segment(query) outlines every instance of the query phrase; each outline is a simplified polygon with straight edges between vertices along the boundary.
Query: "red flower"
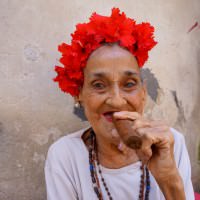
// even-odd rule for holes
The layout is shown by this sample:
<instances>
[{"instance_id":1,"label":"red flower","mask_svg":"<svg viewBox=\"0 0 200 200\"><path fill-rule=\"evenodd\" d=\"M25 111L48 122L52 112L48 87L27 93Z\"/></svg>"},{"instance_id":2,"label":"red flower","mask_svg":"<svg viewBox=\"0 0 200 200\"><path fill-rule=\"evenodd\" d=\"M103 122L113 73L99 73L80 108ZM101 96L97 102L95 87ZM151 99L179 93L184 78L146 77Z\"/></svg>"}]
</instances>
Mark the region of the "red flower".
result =
<instances>
[{"instance_id":1,"label":"red flower","mask_svg":"<svg viewBox=\"0 0 200 200\"><path fill-rule=\"evenodd\" d=\"M112 11L111 16L108 17L93 13L88 23L78 24L77 23L75 32L71 34L72 38L71 45L63 43L57 47L60 52L61 52L62 56L60 59L61 64L63 64L63 67L56 66L55 70L57 73L57 77L53 80L59 83L59 86L63 92L69 93L73 96L77 96L81 87L83 83L84 76L83 69L86 65L87 60L90 54L104 43L113 43L118 42L120 46L122 46L129 50L136 58L140 67L142 67L148 58L148 52L158 43L154 39L154 27L147 23L136 24L135 20L126 17L124 12L120 13L120 10L117 8L113 8Z\"/></svg>"}]
</instances>

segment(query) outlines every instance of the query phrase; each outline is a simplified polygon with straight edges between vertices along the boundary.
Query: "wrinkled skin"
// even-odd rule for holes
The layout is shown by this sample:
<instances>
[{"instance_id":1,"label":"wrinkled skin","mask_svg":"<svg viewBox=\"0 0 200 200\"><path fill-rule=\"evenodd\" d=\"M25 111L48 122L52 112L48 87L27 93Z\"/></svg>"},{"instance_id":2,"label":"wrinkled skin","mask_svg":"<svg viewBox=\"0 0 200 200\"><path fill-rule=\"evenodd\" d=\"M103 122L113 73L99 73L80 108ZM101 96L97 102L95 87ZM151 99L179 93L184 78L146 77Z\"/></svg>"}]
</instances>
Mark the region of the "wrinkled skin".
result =
<instances>
[{"instance_id":1,"label":"wrinkled skin","mask_svg":"<svg viewBox=\"0 0 200 200\"><path fill-rule=\"evenodd\" d=\"M169 182L173 178L175 186L173 188L173 192L178 192L179 195L177 199L181 200L184 199L184 194L183 185L175 163L173 152L174 139L169 127L165 123L161 121L145 119L143 113L147 95L145 86L142 81L137 61L131 53L115 44L110 46L108 45L103 46L94 51L89 58L84 73L84 84L80 93L79 97L76 98L84 108L86 117L95 131L98 145L98 154L101 164L109 168L119 168L130 164L140 160L147 165L167 199L171 199L172 192L168 189L172 187ZM124 144L117 131L112 121L111 116L117 119L128 119L133 121L132 126L133 134L136 134L142 138L142 147L138 151L129 148ZM111 115L104 115L109 112ZM174 198L177 195L173 194Z\"/></svg>"}]
</instances>

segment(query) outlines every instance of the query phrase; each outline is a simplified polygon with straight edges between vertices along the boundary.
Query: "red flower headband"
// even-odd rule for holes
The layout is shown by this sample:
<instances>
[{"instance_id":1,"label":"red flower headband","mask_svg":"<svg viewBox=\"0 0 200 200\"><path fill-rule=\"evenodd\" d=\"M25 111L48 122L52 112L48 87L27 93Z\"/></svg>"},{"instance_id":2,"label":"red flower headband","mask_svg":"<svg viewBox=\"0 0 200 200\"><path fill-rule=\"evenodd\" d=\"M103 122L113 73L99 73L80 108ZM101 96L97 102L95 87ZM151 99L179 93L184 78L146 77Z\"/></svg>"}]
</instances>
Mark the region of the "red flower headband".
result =
<instances>
[{"instance_id":1,"label":"red flower headband","mask_svg":"<svg viewBox=\"0 0 200 200\"><path fill-rule=\"evenodd\" d=\"M91 53L100 46L105 43L117 43L131 52L136 58L138 62L139 67L142 67L148 58L148 51L152 49L157 43L154 39L154 27L147 23L136 24L135 20L127 17L123 11L121 14L119 8L113 8L111 16L108 17L93 13L88 23L78 24L77 23L75 32L71 34L72 38L71 45L63 43L58 46L58 50L62 53L62 58L61 56L60 61L65 67L55 66L55 70L57 73L57 77L53 80L59 83L59 86L63 92L69 93L73 96L77 96L83 83L84 76L83 69L86 65L87 60Z\"/></svg>"}]
</instances>

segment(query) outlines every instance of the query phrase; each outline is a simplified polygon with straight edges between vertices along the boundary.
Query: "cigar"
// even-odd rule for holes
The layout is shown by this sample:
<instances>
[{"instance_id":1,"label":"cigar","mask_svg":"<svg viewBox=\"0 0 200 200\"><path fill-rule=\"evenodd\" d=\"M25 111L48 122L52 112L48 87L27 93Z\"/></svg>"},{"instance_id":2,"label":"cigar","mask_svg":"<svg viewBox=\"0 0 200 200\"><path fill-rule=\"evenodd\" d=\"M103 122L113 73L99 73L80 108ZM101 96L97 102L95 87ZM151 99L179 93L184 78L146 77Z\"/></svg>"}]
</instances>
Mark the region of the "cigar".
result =
<instances>
[{"instance_id":1,"label":"cigar","mask_svg":"<svg viewBox=\"0 0 200 200\"><path fill-rule=\"evenodd\" d=\"M129 147L133 149L140 149L142 145L142 140L139 136L134 133L134 130L130 127L133 125L133 121L132 120L122 119L115 119L113 116L113 121L116 128L120 136L125 144Z\"/></svg>"}]
</instances>

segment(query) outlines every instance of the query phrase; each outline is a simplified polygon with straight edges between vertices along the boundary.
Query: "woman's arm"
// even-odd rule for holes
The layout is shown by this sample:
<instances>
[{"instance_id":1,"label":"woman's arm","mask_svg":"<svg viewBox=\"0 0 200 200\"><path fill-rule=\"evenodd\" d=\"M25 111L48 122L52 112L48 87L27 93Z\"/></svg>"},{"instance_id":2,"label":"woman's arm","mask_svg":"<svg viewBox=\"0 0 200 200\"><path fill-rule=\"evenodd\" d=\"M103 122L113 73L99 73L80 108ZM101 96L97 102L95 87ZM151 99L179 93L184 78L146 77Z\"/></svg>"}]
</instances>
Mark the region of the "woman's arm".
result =
<instances>
[{"instance_id":1,"label":"woman's arm","mask_svg":"<svg viewBox=\"0 0 200 200\"><path fill-rule=\"evenodd\" d=\"M178 170L172 170L171 176L168 175L166 179L161 181L162 180L158 180L157 182L160 188L164 195L166 200L186 200L185 194L184 187L182 179L179 174Z\"/></svg>"}]
</instances>

